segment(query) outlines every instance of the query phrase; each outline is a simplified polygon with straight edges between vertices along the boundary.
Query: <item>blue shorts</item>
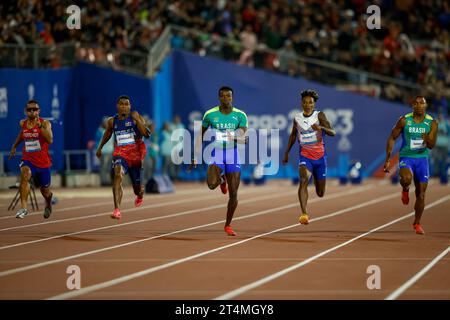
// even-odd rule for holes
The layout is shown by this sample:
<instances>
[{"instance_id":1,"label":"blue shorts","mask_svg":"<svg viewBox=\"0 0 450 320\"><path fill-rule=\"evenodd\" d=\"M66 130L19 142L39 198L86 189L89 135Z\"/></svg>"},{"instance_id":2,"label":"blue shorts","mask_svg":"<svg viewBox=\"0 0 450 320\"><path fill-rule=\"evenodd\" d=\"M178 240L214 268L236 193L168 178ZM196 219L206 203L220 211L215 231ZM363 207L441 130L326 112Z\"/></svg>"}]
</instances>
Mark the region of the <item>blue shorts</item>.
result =
<instances>
[{"instance_id":1,"label":"blue shorts","mask_svg":"<svg viewBox=\"0 0 450 320\"><path fill-rule=\"evenodd\" d=\"M226 149L214 148L211 153L211 162L210 160L209 165L213 164L219 167L224 174L228 173L239 172L241 171L241 166L239 161L238 152L237 148L230 148Z\"/></svg>"},{"instance_id":2,"label":"blue shorts","mask_svg":"<svg viewBox=\"0 0 450 320\"><path fill-rule=\"evenodd\" d=\"M406 168L410 169L411 173L413 174L414 180L418 180L421 183L428 183L429 179L429 165L427 157L416 158L408 157L400 157L399 162L399 169Z\"/></svg>"},{"instance_id":3,"label":"blue shorts","mask_svg":"<svg viewBox=\"0 0 450 320\"><path fill-rule=\"evenodd\" d=\"M143 180L143 169L142 165L138 167L134 166L129 166L127 162L123 157L117 156L113 157L112 164L112 174L114 174L114 167L117 165L121 165L123 169L124 174L128 174L131 180L133 185L141 185Z\"/></svg>"},{"instance_id":4,"label":"blue shorts","mask_svg":"<svg viewBox=\"0 0 450 320\"><path fill-rule=\"evenodd\" d=\"M37 187L46 188L50 187L51 183L51 171L50 167L46 168L40 168L33 165L30 161L26 160L22 160L19 165L21 167L26 166L30 168L33 179L36 186Z\"/></svg>"},{"instance_id":5,"label":"blue shorts","mask_svg":"<svg viewBox=\"0 0 450 320\"><path fill-rule=\"evenodd\" d=\"M325 155L321 158L317 160L313 160L306 157L300 155L299 162L299 166L306 166L309 172L311 172L315 180L321 180L326 179L327 171L327 166L326 157Z\"/></svg>"}]
</instances>

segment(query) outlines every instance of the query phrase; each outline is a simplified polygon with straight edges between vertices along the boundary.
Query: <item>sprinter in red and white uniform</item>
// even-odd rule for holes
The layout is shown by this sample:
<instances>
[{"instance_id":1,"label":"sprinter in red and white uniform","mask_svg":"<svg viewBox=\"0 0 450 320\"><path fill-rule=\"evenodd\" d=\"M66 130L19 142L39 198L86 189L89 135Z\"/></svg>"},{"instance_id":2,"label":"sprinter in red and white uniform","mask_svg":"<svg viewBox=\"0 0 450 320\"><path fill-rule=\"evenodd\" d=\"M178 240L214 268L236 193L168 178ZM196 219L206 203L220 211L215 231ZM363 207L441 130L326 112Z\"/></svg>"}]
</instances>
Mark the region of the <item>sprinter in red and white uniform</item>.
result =
<instances>
[{"instance_id":1,"label":"sprinter in red and white uniform","mask_svg":"<svg viewBox=\"0 0 450 320\"><path fill-rule=\"evenodd\" d=\"M44 211L44 219L49 218L52 212L51 200L53 195L50 190L51 180L51 158L48 151L50 145L53 141L52 127L50 122L39 117L40 113L40 108L37 100L29 100L26 105L25 109L26 119L20 121L19 125L21 129L10 151L9 160L13 157L19 144L23 141L24 143L20 165L21 174L20 179L20 191L21 209L17 212L16 217L22 219L28 214L27 205L27 201L30 190L29 182L32 177L36 186L39 186L46 203Z\"/></svg>"},{"instance_id":2,"label":"sprinter in red and white uniform","mask_svg":"<svg viewBox=\"0 0 450 320\"><path fill-rule=\"evenodd\" d=\"M325 191L327 168L324 135L335 136L335 131L323 112L314 109L316 101L318 100L318 93L314 90L306 90L301 92L301 102L302 112L295 115L294 121L287 148L282 162L285 164L288 162L289 153L296 140L299 140L300 150L299 169L300 183L298 191L299 200L302 212L299 218L299 222L305 225L309 223L309 216L306 209L307 205L308 195L307 187L311 176L313 176L317 195L323 198Z\"/></svg>"}]
</instances>

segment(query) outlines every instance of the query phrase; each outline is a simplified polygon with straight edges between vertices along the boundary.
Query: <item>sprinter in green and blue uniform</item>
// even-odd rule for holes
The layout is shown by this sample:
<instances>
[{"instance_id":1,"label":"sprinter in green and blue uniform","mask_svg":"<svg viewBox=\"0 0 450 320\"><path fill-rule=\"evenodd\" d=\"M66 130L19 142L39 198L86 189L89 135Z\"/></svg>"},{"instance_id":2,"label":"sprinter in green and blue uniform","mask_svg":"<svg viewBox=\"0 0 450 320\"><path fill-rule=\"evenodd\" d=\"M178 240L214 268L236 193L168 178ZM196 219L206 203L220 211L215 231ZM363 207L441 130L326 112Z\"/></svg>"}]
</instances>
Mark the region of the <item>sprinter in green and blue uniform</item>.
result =
<instances>
[{"instance_id":1,"label":"sprinter in green and blue uniform","mask_svg":"<svg viewBox=\"0 0 450 320\"><path fill-rule=\"evenodd\" d=\"M436 145L438 123L426 112L427 102L423 96L417 96L412 102L413 112L406 115L400 118L393 129L387 143L386 154L386 160L384 166L385 173L389 171L390 157L396 139L401 135L402 137L402 143L400 151L399 168L400 183L403 189L401 198L404 205L409 204L409 186L413 180L416 188L415 218L413 226L417 234L425 234L420 222L425 204L425 194L429 178L429 161L428 163L429 151Z\"/></svg>"},{"instance_id":2,"label":"sprinter in green and blue uniform","mask_svg":"<svg viewBox=\"0 0 450 320\"><path fill-rule=\"evenodd\" d=\"M246 114L232 105L233 97L233 90L229 87L221 87L218 92L219 96L220 105L206 111L202 120L202 133L201 138L197 141L195 154L197 154L206 131L211 128L211 132L214 137L211 148L213 147L208 161L207 178L207 182L208 186L211 190L220 185L222 193L227 194L227 182L229 190L229 198L227 210L227 216L224 229L227 234L231 236L236 235L231 226L231 222L238 203L237 194L240 182L240 173L241 171L237 148L237 143L245 143L246 139L245 134L248 124L248 122ZM197 159L193 156L190 168L197 166Z\"/></svg>"}]
</instances>

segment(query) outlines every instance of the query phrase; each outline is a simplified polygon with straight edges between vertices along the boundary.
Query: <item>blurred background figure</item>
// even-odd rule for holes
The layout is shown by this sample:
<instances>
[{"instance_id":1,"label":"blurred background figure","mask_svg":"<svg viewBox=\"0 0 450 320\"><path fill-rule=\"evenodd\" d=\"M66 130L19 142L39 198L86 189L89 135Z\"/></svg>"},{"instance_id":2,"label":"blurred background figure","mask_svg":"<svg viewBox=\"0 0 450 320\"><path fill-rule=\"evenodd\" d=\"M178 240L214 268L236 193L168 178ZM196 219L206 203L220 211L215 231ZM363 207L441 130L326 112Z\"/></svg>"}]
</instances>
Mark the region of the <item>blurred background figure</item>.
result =
<instances>
[{"instance_id":1,"label":"blurred background figure","mask_svg":"<svg viewBox=\"0 0 450 320\"><path fill-rule=\"evenodd\" d=\"M171 159L172 146L171 135L171 127L169 122L165 122L162 129L161 136L161 148L160 148L162 159L162 174L168 175L172 180L174 176L174 165Z\"/></svg>"},{"instance_id":2,"label":"blurred background figure","mask_svg":"<svg viewBox=\"0 0 450 320\"><path fill-rule=\"evenodd\" d=\"M110 139L104 146L102 150L102 156L100 160L100 167L99 171L100 175L100 182L102 186L111 185L111 169L112 155L114 148L114 139ZM97 149L102 139L107 123L108 117L104 117L101 123L96 132L95 137L95 146L94 150L98 150Z\"/></svg>"},{"instance_id":3,"label":"blurred background figure","mask_svg":"<svg viewBox=\"0 0 450 320\"><path fill-rule=\"evenodd\" d=\"M433 168L434 168L433 173L434 176L439 176L441 183L446 184L448 181L447 168L448 164L447 163L449 150L450 136L450 126L448 120L441 111L438 116L438 129L436 145L435 146L431 153L431 157Z\"/></svg>"},{"instance_id":4,"label":"blurred background figure","mask_svg":"<svg viewBox=\"0 0 450 320\"><path fill-rule=\"evenodd\" d=\"M155 172L157 167L157 159L159 155L159 149L158 141L159 135L155 129L156 125L152 120L147 117L149 116L144 116L145 122L146 120L146 125L149 130L151 134L150 139L145 139L145 143L148 151L144 163L144 178L145 182L154 177Z\"/></svg>"},{"instance_id":5,"label":"blurred background figure","mask_svg":"<svg viewBox=\"0 0 450 320\"><path fill-rule=\"evenodd\" d=\"M181 118L178 114L173 117L173 121L171 124L171 131L172 141L172 148L179 144L180 139L183 135L183 130L185 130L185 125L181 122ZM177 165L172 163L173 169L173 174L171 177L173 181L178 181L181 167L181 164ZM180 153L180 157L182 157L182 154ZM177 129L181 129L182 130L177 130ZM177 152L180 152L178 149Z\"/></svg>"}]
</instances>

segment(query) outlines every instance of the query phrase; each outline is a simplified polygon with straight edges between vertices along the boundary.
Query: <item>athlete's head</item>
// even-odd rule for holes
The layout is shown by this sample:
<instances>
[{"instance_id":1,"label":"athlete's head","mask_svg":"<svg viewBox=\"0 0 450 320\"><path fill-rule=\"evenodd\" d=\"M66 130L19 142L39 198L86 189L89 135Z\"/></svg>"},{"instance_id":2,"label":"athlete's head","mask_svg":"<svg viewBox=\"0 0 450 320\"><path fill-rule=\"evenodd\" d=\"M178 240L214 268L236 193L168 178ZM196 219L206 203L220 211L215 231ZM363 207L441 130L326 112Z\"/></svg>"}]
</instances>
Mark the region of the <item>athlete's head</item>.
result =
<instances>
[{"instance_id":1,"label":"athlete's head","mask_svg":"<svg viewBox=\"0 0 450 320\"><path fill-rule=\"evenodd\" d=\"M31 120L33 120L39 118L40 110L40 108L38 102L35 100L28 100L25 107L25 115Z\"/></svg>"},{"instance_id":2,"label":"athlete's head","mask_svg":"<svg viewBox=\"0 0 450 320\"><path fill-rule=\"evenodd\" d=\"M123 117L127 117L130 113L131 106L130 99L129 97L125 95L122 95L118 97L117 102L117 111L119 115Z\"/></svg>"},{"instance_id":3,"label":"athlete's head","mask_svg":"<svg viewBox=\"0 0 450 320\"><path fill-rule=\"evenodd\" d=\"M233 91L231 87L224 86L220 88L218 92L220 104L225 107L227 107L231 106L233 98Z\"/></svg>"},{"instance_id":4,"label":"athlete's head","mask_svg":"<svg viewBox=\"0 0 450 320\"><path fill-rule=\"evenodd\" d=\"M302 96L301 104L303 111L306 115L310 115L313 111L315 106L315 102L317 101L319 97L317 92L314 90L305 90L301 92L301 98Z\"/></svg>"},{"instance_id":5,"label":"athlete's head","mask_svg":"<svg viewBox=\"0 0 450 320\"><path fill-rule=\"evenodd\" d=\"M425 97L423 96L418 95L412 100L411 104L413 108L413 113L421 116L425 114L427 106L427 103Z\"/></svg>"}]
</instances>

